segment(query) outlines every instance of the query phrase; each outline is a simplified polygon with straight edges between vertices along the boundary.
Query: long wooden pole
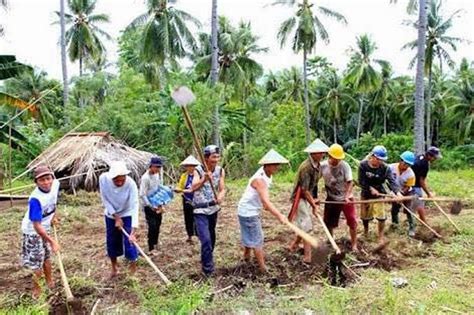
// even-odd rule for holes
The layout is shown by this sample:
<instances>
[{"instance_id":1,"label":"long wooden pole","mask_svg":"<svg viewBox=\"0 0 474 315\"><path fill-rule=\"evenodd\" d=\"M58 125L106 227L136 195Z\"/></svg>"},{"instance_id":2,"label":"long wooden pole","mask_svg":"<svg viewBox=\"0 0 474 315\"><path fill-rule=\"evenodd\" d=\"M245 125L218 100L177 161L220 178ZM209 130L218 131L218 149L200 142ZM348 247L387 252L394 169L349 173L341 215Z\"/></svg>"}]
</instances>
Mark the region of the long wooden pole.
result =
<instances>
[{"instance_id":1,"label":"long wooden pole","mask_svg":"<svg viewBox=\"0 0 474 315\"><path fill-rule=\"evenodd\" d=\"M437 208L448 220L455 228L458 232L462 232L461 231L459 228L453 221L450 217L439 205L436 201L433 201L434 204Z\"/></svg>"},{"instance_id":2,"label":"long wooden pole","mask_svg":"<svg viewBox=\"0 0 474 315\"><path fill-rule=\"evenodd\" d=\"M153 262L149 257L149 256L145 254L145 253L141 248L136 242L133 242L133 243L142 256L144 257L147 262L155 271L164 282L166 285L170 285L172 283L159 269ZM130 239L130 235L127 232L122 226L121 229L121 230L126 237Z\"/></svg>"},{"instance_id":3,"label":"long wooden pole","mask_svg":"<svg viewBox=\"0 0 474 315\"><path fill-rule=\"evenodd\" d=\"M406 206L402 203L401 202L401 206L409 213L414 217L421 223L426 227L433 233L434 233L436 237L441 238L443 237L431 227L419 217L411 210Z\"/></svg>"},{"instance_id":4,"label":"long wooden pole","mask_svg":"<svg viewBox=\"0 0 474 315\"><path fill-rule=\"evenodd\" d=\"M37 184L34 183L33 184L29 184L12 188L6 189L2 191L0 191L0 194L10 192L16 191L20 191L27 188L32 187L33 187ZM59 181L68 179L76 177L81 176L88 174L88 172L84 172L79 174L71 175L64 177L58 179ZM102 171L106 169L99 169L94 171L95 172Z\"/></svg>"},{"instance_id":5,"label":"long wooden pole","mask_svg":"<svg viewBox=\"0 0 474 315\"><path fill-rule=\"evenodd\" d=\"M66 275L64 266L62 260L62 256L59 250L56 254L60 271L61 279L65 292L67 301L71 301L75 299L70 288L68 280ZM55 227L54 225L52 226L54 234L54 237L57 243L59 243L58 240L57 232Z\"/></svg>"},{"instance_id":6,"label":"long wooden pole","mask_svg":"<svg viewBox=\"0 0 474 315\"><path fill-rule=\"evenodd\" d=\"M192 135L194 141L194 145L196 149L197 150L202 163L203 167L206 172L210 172L207 165L202 151L200 142L195 131L192 121L186 106L180 106L182 109L185 119L185 120ZM213 193L216 200L217 202L217 193L213 184L212 178L209 178L210 185Z\"/></svg>"},{"instance_id":7,"label":"long wooden pole","mask_svg":"<svg viewBox=\"0 0 474 315\"><path fill-rule=\"evenodd\" d=\"M292 223L288 221L285 221L285 224L299 236L305 241L307 242L313 247L317 248L319 245L318 241L313 237Z\"/></svg>"},{"instance_id":8,"label":"long wooden pole","mask_svg":"<svg viewBox=\"0 0 474 315\"><path fill-rule=\"evenodd\" d=\"M333 248L336 252L336 254L340 254L341 252L340 248L339 247L336 243L333 237L330 232L321 216L320 217L319 213L316 213L316 216L320 222L326 235L328 238Z\"/></svg>"}]
</instances>

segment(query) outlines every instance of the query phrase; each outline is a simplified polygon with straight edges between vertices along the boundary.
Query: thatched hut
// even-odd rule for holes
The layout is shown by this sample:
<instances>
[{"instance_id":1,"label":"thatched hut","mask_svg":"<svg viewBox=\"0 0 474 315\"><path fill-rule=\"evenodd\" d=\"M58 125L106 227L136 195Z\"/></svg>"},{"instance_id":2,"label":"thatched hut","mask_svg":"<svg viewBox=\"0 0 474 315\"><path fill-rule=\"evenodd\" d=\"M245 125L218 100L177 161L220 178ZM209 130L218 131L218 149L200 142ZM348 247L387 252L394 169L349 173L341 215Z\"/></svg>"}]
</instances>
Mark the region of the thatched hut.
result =
<instances>
[{"instance_id":1,"label":"thatched hut","mask_svg":"<svg viewBox=\"0 0 474 315\"><path fill-rule=\"evenodd\" d=\"M45 164L50 166L55 173L57 178L71 176L68 180L62 182L62 187L74 190L81 188L90 191L98 190L98 178L100 174L108 170L110 162L120 160L124 161L131 172L130 175L138 184L141 176L147 168L148 162L153 155L152 153L138 150L127 146L115 139L107 132L98 132L88 133L83 132L79 133L69 133L52 145L32 161L28 166L29 171L39 164Z\"/></svg>"}]
</instances>

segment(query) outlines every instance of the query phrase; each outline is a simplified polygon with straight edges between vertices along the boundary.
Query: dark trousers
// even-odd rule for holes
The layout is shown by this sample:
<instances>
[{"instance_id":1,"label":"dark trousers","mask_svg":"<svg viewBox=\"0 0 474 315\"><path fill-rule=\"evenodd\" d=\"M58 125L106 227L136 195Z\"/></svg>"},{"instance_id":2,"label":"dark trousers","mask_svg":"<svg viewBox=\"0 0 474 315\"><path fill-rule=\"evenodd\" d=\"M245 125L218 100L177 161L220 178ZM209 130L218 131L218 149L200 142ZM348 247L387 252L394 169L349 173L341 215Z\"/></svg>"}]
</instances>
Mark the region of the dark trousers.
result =
<instances>
[{"instance_id":1,"label":"dark trousers","mask_svg":"<svg viewBox=\"0 0 474 315\"><path fill-rule=\"evenodd\" d=\"M159 214L154 211L151 207L146 206L145 208L144 206L146 221L147 221L148 229L148 246L149 250L153 250L158 243L159 234L160 232L160 228L162 221L162 215L161 213Z\"/></svg>"},{"instance_id":2,"label":"dark trousers","mask_svg":"<svg viewBox=\"0 0 474 315\"><path fill-rule=\"evenodd\" d=\"M215 246L216 240L216 235L215 230L217 222L217 212L211 215L198 214L194 214L194 217L196 225L197 234L199 238L201 245L201 259L202 271L206 274L212 274L214 270L213 251Z\"/></svg>"},{"instance_id":3,"label":"dark trousers","mask_svg":"<svg viewBox=\"0 0 474 315\"><path fill-rule=\"evenodd\" d=\"M392 203L391 213L392 219L392 223L395 224L399 224L399 217L398 215L400 211L401 207L401 205L397 203ZM407 214L407 219L410 228L414 228L414 223L412 215L405 210L403 211ZM408 207L410 207L410 205L408 204L404 204Z\"/></svg>"},{"instance_id":4,"label":"dark trousers","mask_svg":"<svg viewBox=\"0 0 474 315\"><path fill-rule=\"evenodd\" d=\"M184 198L183 199L183 206L184 218L186 230L188 237L193 237L191 236L196 235L194 222L193 207L191 203Z\"/></svg>"}]
</instances>

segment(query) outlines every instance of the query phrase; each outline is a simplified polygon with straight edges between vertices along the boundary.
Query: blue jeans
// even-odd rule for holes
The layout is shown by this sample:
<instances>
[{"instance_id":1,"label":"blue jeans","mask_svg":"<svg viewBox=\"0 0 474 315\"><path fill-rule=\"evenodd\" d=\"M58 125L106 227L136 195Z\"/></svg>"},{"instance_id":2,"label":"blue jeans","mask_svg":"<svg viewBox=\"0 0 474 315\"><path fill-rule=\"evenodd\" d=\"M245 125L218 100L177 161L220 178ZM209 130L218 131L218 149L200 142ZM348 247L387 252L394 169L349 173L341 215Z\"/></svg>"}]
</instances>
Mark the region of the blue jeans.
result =
<instances>
[{"instance_id":1,"label":"blue jeans","mask_svg":"<svg viewBox=\"0 0 474 315\"><path fill-rule=\"evenodd\" d=\"M198 214L194 214L194 218L196 227L197 234L201 244L201 259L202 271L207 275L214 273L213 249L214 250L216 239L216 235L215 230L217 222L217 212L211 215Z\"/></svg>"}]
</instances>

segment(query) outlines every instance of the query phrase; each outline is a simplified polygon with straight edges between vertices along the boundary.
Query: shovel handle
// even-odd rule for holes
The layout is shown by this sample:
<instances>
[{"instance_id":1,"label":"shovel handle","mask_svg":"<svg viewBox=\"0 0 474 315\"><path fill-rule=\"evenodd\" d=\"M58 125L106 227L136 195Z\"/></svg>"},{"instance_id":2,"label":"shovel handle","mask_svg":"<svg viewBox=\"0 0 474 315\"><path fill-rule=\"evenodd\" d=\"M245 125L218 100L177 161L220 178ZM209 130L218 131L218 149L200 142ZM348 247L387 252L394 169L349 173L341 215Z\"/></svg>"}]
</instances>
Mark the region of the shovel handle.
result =
<instances>
[{"instance_id":1,"label":"shovel handle","mask_svg":"<svg viewBox=\"0 0 474 315\"><path fill-rule=\"evenodd\" d=\"M328 238L333 248L336 252L338 254L342 253L339 247L336 243L334 239L321 216L316 212L315 214L322 226L324 231Z\"/></svg>"},{"instance_id":2,"label":"shovel handle","mask_svg":"<svg viewBox=\"0 0 474 315\"><path fill-rule=\"evenodd\" d=\"M60 270L61 280L63 284L67 301L70 301L74 299L74 297L70 288L62 260L62 257L60 251L56 252L59 268ZM58 240L57 233L56 229L54 225L52 225L55 241L59 243Z\"/></svg>"},{"instance_id":3,"label":"shovel handle","mask_svg":"<svg viewBox=\"0 0 474 315\"><path fill-rule=\"evenodd\" d=\"M437 208L448 220L455 228L458 232L462 232L461 231L458 226L454 223L450 217L439 205L436 201L433 201L433 203Z\"/></svg>"},{"instance_id":4,"label":"shovel handle","mask_svg":"<svg viewBox=\"0 0 474 315\"><path fill-rule=\"evenodd\" d=\"M159 269L153 262L149 257L149 256L145 254L145 253L141 248L136 242L132 242L137 249L147 262L154 270L156 272L166 285L170 285L172 283L171 282ZM123 234L129 239L130 239L130 235L127 232L122 226L121 228L120 228Z\"/></svg>"},{"instance_id":5,"label":"shovel handle","mask_svg":"<svg viewBox=\"0 0 474 315\"><path fill-rule=\"evenodd\" d=\"M401 202L401 206L414 217L421 223L431 231L436 237L441 238L443 237L420 218L411 210L406 206L402 203Z\"/></svg>"},{"instance_id":6,"label":"shovel handle","mask_svg":"<svg viewBox=\"0 0 474 315\"><path fill-rule=\"evenodd\" d=\"M288 221L285 221L285 224L299 236L313 247L317 248L318 246L319 245L317 240L313 237L298 227L294 224Z\"/></svg>"}]
</instances>

